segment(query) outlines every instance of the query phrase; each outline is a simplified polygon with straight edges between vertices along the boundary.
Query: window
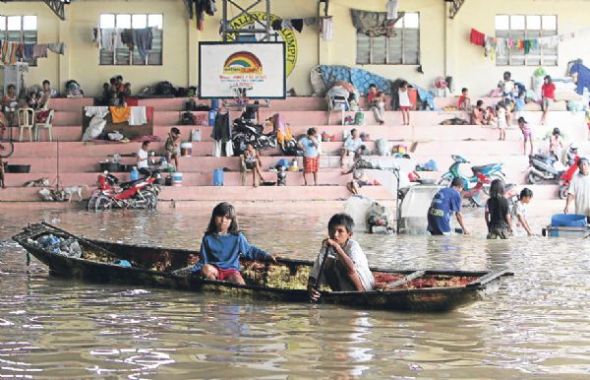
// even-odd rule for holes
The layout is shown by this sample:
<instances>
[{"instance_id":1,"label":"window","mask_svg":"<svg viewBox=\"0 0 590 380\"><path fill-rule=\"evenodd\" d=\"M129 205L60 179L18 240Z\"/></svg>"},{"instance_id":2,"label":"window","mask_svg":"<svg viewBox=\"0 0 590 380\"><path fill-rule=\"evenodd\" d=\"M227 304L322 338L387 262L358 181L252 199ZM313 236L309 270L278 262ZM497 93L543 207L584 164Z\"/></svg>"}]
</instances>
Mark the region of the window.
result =
<instances>
[{"instance_id":1,"label":"window","mask_svg":"<svg viewBox=\"0 0 590 380\"><path fill-rule=\"evenodd\" d=\"M0 16L0 40L5 40L11 42L15 42L22 43L26 45L33 45L37 44L37 16ZM32 59L27 62L32 66L36 66L37 64L36 60Z\"/></svg>"},{"instance_id":2,"label":"window","mask_svg":"<svg viewBox=\"0 0 590 380\"><path fill-rule=\"evenodd\" d=\"M163 27L163 18L162 14L102 14L100 17L100 26L101 38L103 42L99 57L99 65L162 65L162 55L163 47L162 43ZM137 47L133 45L133 50L122 44L117 47L113 45L111 41L115 40L115 35L117 35L116 40L119 41L120 37L118 33L122 32L126 29L133 30L142 30L146 28L151 28L152 32L152 49L142 58ZM104 42L109 40L109 44Z\"/></svg>"},{"instance_id":3,"label":"window","mask_svg":"<svg viewBox=\"0 0 590 380\"><path fill-rule=\"evenodd\" d=\"M506 39L510 38L514 40L533 40L542 37L557 36L557 16L553 15L496 15L495 22L496 37ZM495 63L499 66L536 66L540 65L549 66L557 66L558 62L558 46L551 47L539 46L530 49L527 55L524 50L515 46L514 48L507 47L503 50L498 51Z\"/></svg>"},{"instance_id":4,"label":"window","mask_svg":"<svg viewBox=\"0 0 590 380\"><path fill-rule=\"evenodd\" d=\"M410 13L406 12L403 17L396 22L394 29L395 33L391 36L376 36L372 37L361 32L357 32L357 51L356 64L385 64L408 65L420 63L420 22L419 13Z\"/></svg>"}]
</instances>

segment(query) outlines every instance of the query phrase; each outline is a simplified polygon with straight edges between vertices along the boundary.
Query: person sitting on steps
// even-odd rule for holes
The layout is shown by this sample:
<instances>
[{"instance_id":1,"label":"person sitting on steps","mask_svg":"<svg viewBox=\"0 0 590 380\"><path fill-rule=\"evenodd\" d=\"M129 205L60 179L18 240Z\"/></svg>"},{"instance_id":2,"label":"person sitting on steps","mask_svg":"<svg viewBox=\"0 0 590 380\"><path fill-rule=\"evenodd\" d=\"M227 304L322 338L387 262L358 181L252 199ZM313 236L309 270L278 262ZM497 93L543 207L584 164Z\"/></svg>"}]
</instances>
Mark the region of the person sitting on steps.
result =
<instances>
[{"instance_id":1,"label":"person sitting on steps","mask_svg":"<svg viewBox=\"0 0 590 380\"><path fill-rule=\"evenodd\" d=\"M265 180L261 173L260 169L262 165L260 157L258 151L254 148L253 144L249 143L241 158L243 162L242 163L245 167L247 169L251 170L253 175L253 187L257 187L258 185L256 181L256 175L258 175L260 182L264 182Z\"/></svg>"}]
</instances>

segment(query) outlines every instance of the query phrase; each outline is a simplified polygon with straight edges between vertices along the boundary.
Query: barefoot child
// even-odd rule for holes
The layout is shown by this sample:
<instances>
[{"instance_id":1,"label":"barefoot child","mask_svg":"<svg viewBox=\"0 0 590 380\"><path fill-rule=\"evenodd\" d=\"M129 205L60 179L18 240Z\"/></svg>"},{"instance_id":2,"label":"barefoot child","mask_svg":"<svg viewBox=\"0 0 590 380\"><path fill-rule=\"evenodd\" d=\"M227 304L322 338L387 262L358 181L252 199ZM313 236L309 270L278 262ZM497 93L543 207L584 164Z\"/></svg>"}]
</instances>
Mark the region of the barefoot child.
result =
<instances>
[{"instance_id":1,"label":"barefoot child","mask_svg":"<svg viewBox=\"0 0 590 380\"><path fill-rule=\"evenodd\" d=\"M258 248L249 244L246 238L239 230L235 209L232 205L226 202L221 202L213 210L209 224L202 241L199 256L199 260L193 268L193 272L208 280L227 281L242 285L246 284L240 273L240 256L254 260L276 261L273 256Z\"/></svg>"},{"instance_id":2,"label":"barefoot child","mask_svg":"<svg viewBox=\"0 0 590 380\"><path fill-rule=\"evenodd\" d=\"M532 129L530 127L524 118L525 117L519 117L518 122L519 128L520 128L523 135L524 140L523 145L523 154L526 155L526 149L527 141L529 142L530 146L530 155L534 155L533 154Z\"/></svg>"},{"instance_id":3,"label":"barefoot child","mask_svg":"<svg viewBox=\"0 0 590 380\"><path fill-rule=\"evenodd\" d=\"M320 297L319 286L323 283L327 283L333 291L371 291L376 283L370 270L367 259L361 247L355 240L351 239L354 222L350 215L343 213L333 215L328 224L329 237L322 242L322 246L312 268L308 282L308 289L311 301L317 301Z\"/></svg>"},{"instance_id":4,"label":"barefoot child","mask_svg":"<svg viewBox=\"0 0 590 380\"><path fill-rule=\"evenodd\" d=\"M531 200L533 196L533 192L528 188L524 188L520 193L518 201L514 205L511 213L512 219L515 223L517 227L522 227L526 232L528 236L532 236L533 234L526 217L526 207Z\"/></svg>"},{"instance_id":5,"label":"barefoot child","mask_svg":"<svg viewBox=\"0 0 590 380\"><path fill-rule=\"evenodd\" d=\"M408 83L405 81L403 81L400 86L398 91L399 99L399 107L402 114L403 125L410 125L410 115L409 111L411 107L411 103L409 99L408 88Z\"/></svg>"},{"instance_id":6,"label":"barefoot child","mask_svg":"<svg viewBox=\"0 0 590 380\"><path fill-rule=\"evenodd\" d=\"M502 101L497 104L496 108L497 116L497 127L499 131L499 140L504 140L506 139L507 117L507 112L504 104Z\"/></svg>"}]
</instances>

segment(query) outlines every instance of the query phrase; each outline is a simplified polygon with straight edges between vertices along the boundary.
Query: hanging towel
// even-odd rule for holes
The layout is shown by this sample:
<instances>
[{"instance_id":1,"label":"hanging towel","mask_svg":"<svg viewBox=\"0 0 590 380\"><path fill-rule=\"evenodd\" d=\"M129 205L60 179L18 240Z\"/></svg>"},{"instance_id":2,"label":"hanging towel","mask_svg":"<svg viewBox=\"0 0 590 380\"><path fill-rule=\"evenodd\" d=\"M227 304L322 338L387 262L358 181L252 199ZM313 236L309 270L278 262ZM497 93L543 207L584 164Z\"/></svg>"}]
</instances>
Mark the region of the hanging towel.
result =
<instances>
[{"instance_id":1,"label":"hanging towel","mask_svg":"<svg viewBox=\"0 0 590 380\"><path fill-rule=\"evenodd\" d=\"M135 30L136 44L139 53L143 60L147 56L148 52L152 49L153 35L151 28L141 29Z\"/></svg>"},{"instance_id":2,"label":"hanging towel","mask_svg":"<svg viewBox=\"0 0 590 380\"><path fill-rule=\"evenodd\" d=\"M530 40L525 40L524 43L524 55L529 54L530 51L532 46L532 41Z\"/></svg>"},{"instance_id":3,"label":"hanging towel","mask_svg":"<svg viewBox=\"0 0 590 380\"><path fill-rule=\"evenodd\" d=\"M130 116L130 108L128 107L116 107L111 106L109 109L113 123L120 123L128 121Z\"/></svg>"},{"instance_id":4,"label":"hanging towel","mask_svg":"<svg viewBox=\"0 0 590 380\"><path fill-rule=\"evenodd\" d=\"M103 119L109 112L109 110L107 106L85 106L84 108L85 116L90 117L97 116Z\"/></svg>"},{"instance_id":5,"label":"hanging towel","mask_svg":"<svg viewBox=\"0 0 590 380\"><path fill-rule=\"evenodd\" d=\"M24 47L24 59L27 60L32 60L34 57L33 52L35 44L25 44Z\"/></svg>"},{"instance_id":6,"label":"hanging towel","mask_svg":"<svg viewBox=\"0 0 590 380\"><path fill-rule=\"evenodd\" d=\"M64 54L65 44L63 43L52 43L47 45L47 48L51 51L58 54L62 55Z\"/></svg>"},{"instance_id":7,"label":"hanging towel","mask_svg":"<svg viewBox=\"0 0 590 380\"><path fill-rule=\"evenodd\" d=\"M399 0L389 0L387 4L387 20L395 20L397 17L397 13L399 2Z\"/></svg>"},{"instance_id":8,"label":"hanging towel","mask_svg":"<svg viewBox=\"0 0 590 380\"><path fill-rule=\"evenodd\" d=\"M471 30L470 37L470 42L475 45L480 46L485 46L485 41L486 35L472 28Z\"/></svg>"},{"instance_id":9,"label":"hanging towel","mask_svg":"<svg viewBox=\"0 0 590 380\"><path fill-rule=\"evenodd\" d=\"M142 125L147 124L147 120L146 107L144 106L139 106L135 107L130 107L129 125L133 126L138 125Z\"/></svg>"},{"instance_id":10,"label":"hanging towel","mask_svg":"<svg viewBox=\"0 0 590 380\"><path fill-rule=\"evenodd\" d=\"M326 41L331 41L333 38L333 20L331 16L327 16L329 17L322 17L320 27L321 31L322 39Z\"/></svg>"},{"instance_id":11,"label":"hanging towel","mask_svg":"<svg viewBox=\"0 0 590 380\"><path fill-rule=\"evenodd\" d=\"M108 28L110 29L101 29L100 36L100 46L104 49L110 51L114 50L113 49L113 42L115 33L114 29Z\"/></svg>"},{"instance_id":12,"label":"hanging towel","mask_svg":"<svg viewBox=\"0 0 590 380\"><path fill-rule=\"evenodd\" d=\"M4 41L2 45L0 61L6 65L12 65L16 64L16 53L18 46L18 44L11 42Z\"/></svg>"},{"instance_id":13,"label":"hanging towel","mask_svg":"<svg viewBox=\"0 0 590 380\"><path fill-rule=\"evenodd\" d=\"M34 46L33 51L33 58L46 58L47 56L48 47L47 44L38 44Z\"/></svg>"},{"instance_id":14,"label":"hanging towel","mask_svg":"<svg viewBox=\"0 0 590 380\"><path fill-rule=\"evenodd\" d=\"M133 34L133 30L131 29L123 29L121 33L121 43L125 45L131 50L135 49L134 48Z\"/></svg>"}]
</instances>

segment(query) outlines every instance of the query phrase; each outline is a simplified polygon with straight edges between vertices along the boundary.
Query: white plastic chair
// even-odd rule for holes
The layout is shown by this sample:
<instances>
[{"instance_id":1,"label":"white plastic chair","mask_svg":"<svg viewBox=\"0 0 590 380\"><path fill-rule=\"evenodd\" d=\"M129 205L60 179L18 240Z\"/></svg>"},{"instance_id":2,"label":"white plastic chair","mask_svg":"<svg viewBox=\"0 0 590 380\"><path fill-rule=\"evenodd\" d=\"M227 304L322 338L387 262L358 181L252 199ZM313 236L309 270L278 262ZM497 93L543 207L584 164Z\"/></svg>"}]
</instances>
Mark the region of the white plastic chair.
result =
<instances>
[{"instance_id":1,"label":"white plastic chair","mask_svg":"<svg viewBox=\"0 0 590 380\"><path fill-rule=\"evenodd\" d=\"M55 110L51 109L45 122L41 123L35 123L36 140L39 140L39 128L44 128L48 130L49 141L51 142L52 140L52 126Z\"/></svg>"},{"instance_id":2,"label":"white plastic chair","mask_svg":"<svg viewBox=\"0 0 590 380\"><path fill-rule=\"evenodd\" d=\"M17 116L19 131L19 141L22 141L23 135L24 130L27 129L29 133L29 139L32 143L33 139L33 130L35 125L34 123L35 113L34 109L30 108L19 108L17 111Z\"/></svg>"}]
</instances>

